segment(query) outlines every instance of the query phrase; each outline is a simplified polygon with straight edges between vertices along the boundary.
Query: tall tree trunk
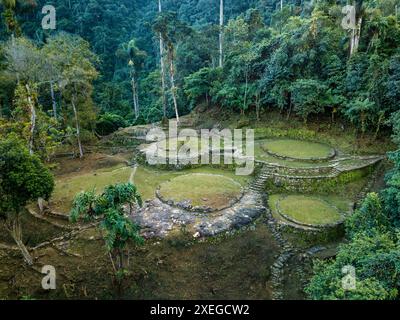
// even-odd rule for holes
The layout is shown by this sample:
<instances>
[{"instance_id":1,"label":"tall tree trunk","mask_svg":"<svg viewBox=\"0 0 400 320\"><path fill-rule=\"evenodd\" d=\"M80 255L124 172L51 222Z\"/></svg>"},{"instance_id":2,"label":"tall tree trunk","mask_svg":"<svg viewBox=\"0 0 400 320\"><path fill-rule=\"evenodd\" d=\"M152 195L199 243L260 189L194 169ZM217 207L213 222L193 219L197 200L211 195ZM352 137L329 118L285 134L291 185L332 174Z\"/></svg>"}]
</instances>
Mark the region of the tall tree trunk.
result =
<instances>
[{"instance_id":1,"label":"tall tree trunk","mask_svg":"<svg viewBox=\"0 0 400 320\"><path fill-rule=\"evenodd\" d=\"M124 254L122 249L118 249L119 259L119 269L122 270L124 269Z\"/></svg>"},{"instance_id":2,"label":"tall tree trunk","mask_svg":"<svg viewBox=\"0 0 400 320\"><path fill-rule=\"evenodd\" d=\"M34 146L34 135L36 127L36 111L35 109L33 100L32 100L30 88L28 84L26 84L27 96L28 103L30 108L31 118L30 130L29 147L29 151L31 155L35 152L33 150Z\"/></svg>"},{"instance_id":3,"label":"tall tree trunk","mask_svg":"<svg viewBox=\"0 0 400 320\"><path fill-rule=\"evenodd\" d=\"M354 1L355 13L355 22L356 24L354 29L352 30L350 42L350 56L351 56L358 51L361 34L361 32L363 20L362 14L363 0L356 0Z\"/></svg>"},{"instance_id":4,"label":"tall tree trunk","mask_svg":"<svg viewBox=\"0 0 400 320\"><path fill-rule=\"evenodd\" d=\"M243 111L244 111L247 105L248 88L248 66L246 66L245 77L245 91L244 96Z\"/></svg>"},{"instance_id":5,"label":"tall tree trunk","mask_svg":"<svg viewBox=\"0 0 400 320\"><path fill-rule=\"evenodd\" d=\"M77 110L76 107L76 93L77 95L76 85L74 88L74 92L72 96L72 104L74 115L76 128L77 134L77 139L80 156L80 158L83 158L84 154L81 142L80 133L80 128Z\"/></svg>"},{"instance_id":6,"label":"tall tree trunk","mask_svg":"<svg viewBox=\"0 0 400 320\"><path fill-rule=\"evenodd\" d=\"M385 115L384 112L381 112L379 116L377 125L376 130L374 136L374 140L377 140L381 125L382 125L384 118Z\"/></svg>"},{"instance_id":7,"label":"tall tree trunk","mask_svg":"<svg viewBox=\"0 0 400 320\"><path fill-rule=\"evenodd\" d=\"M362 132L361 139L364 139L365 134L366 130L366 116L363 111L362 113L361 111L360 119L361 117L361 128Z\"/></svg>"},{"instance_id":8,"label":"tall tree trunk","mask_svg":"<svg viewBox=\"0 0 400 320\"><path fill-rule=\"evenodd\" d=\"M138 116L140 115L140 111L139 98L139 88L137 80L136 83L136 103L138 112Z\"/></svg>"},{"instance_id":9,"label":"tall tree trunk","mask_svg":"<svg viewBox=\"0 0 400 320\"><path fill-rule=\"evenodd\" d=\"M169 53L170 73L171 89L173 100L176 117L177 122L179 123L179 116L177 100L176 94L175 79L175 74L174 65L173 60L174 62L173 54L174 53L170 51L174 50L171 48Z\"/></svg>"},{"instance_id":10,"label":"tall tree trunk","mask_svg":"<svg viewBox=\"0 0 400 320\"><path fill-rule=\"evenodd\" d=\"M160 55L161 78L162 86L162 95L163 113L164 121L167 117L167 109L166 90L165 71L164 50L164 46L163 39L161 33L159 35ZM159 9L159 13L163 12L162 11L161 0L158 1Z\"/></svg>"},{"instance_id":11,"label":"tall tree trunk","mask_svg":"<svg viewBox=\"0 0 400 320\"><path fill-rule=\"evenodd\" d=\"M18 213L12 221L11 224L6 226L11 236L14 240L21 252L25 261L28 265L33 265L33 261L32 257L28 251L22 240L22 230L20 222L20 214Z\"/></svg>"},{"instance_id":12,"label":"tall tree trunk","mask_svg":"<svg viewBox=\"0 0 400 320\"><path fill-rule=\"evenodd\" d=\"M281 0L280 3L280 8L282 12L283 9L283 0Z\"/></svg>"},{"instance_id":13,"label":"tall tree trunk","mask_svg":"<svg viewBox=\"0 0 400 320\"><path fill-rule=\"evenodd\" d=\"M260 121L260 111L261 101L260 94L258 91L255 98L256 98L256 117L257 121Z\"/></svg>"},{"instance_id":14,"label":"tall tree trunk","mask_svg":"<svg viewBox=\"0 0 400 320\"><path fill-rule=\"evenodd\" d=\"M50 89L52 102L53 112L53 116L56 120L57 118L57 105L55 97L54 88L54 84L52 80L50 83Z\"/></svg>"},{"instance_id":15,"label":"tall tree trunk","mask_svg":"<svg viewBox=\"0 0 400 320\"><path fill-rule=\"evenodd\" d=\"M220 24L219 43L219 67L223 67L223 36L224 18L224 1L222 0L220 0Z\"/></svg>"},{"instance_id":16,"label":"tall tree trunk","mask_svg":"<svg viewBox=\"0 0 400 320\"><path fill-rule=\"evenodd\" d=\"M289 108L287 116L287 120L289 120L292 112L293 106L292 100L291 102L290 100L289 107Z\"/></svg>"},{"instance_id":17,"label":"tall tree trunk","mask_svg":"<svg viewBox=\"0 0 400 320\"><path fill-rule=\"evenodd\" d=\"M59 83L57 84L59 91L59 105L60 113L62 113L63 107L63 91Z\"/></svg>"},{"instance_id":18,"label":"tall tree trunk","mask_svg":"<svg viewBox=\"0 0 400 320\"><path fill-rule=\"evenodd\" d=\"M352 33L350 41L350 56L351 56L358 51L361 34L361 28L363 19L360 17L357 22L355 29L352 30Z\"/></svg>"},{"instance_id":19,"label":"tall tree trunk","mask_svg":"<svg viewBox=\"0 0 400 320\"><path fill-rule=\"evenodd\" d=\"M132 67L131 74L131 79L132 91L134 107L135 118L137 119L139 116L139 109L137 91L137 83L135 77L135 72Z\"/></svg>"}]
</instances>

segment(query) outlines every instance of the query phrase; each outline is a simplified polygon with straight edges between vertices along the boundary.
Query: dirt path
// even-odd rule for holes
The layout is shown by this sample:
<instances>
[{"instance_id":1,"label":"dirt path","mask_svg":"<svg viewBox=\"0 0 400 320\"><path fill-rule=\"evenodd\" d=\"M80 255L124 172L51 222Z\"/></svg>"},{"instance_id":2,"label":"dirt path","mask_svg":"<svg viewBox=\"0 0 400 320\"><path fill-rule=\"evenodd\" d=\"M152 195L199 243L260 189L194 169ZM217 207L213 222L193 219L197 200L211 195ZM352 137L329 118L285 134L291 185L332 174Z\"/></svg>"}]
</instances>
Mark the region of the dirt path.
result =
<instances>
[{"instance_id":1,"label":"dirt path","mask_svg":"<svg viewBox=\"0 0 400 320\"><path fill-rule=\"evenodd\" d=\"M134 184L134 178L136 174L138 166L135 165L132 170L129 180L129 183Z\"/></svg>"}]
</instances>

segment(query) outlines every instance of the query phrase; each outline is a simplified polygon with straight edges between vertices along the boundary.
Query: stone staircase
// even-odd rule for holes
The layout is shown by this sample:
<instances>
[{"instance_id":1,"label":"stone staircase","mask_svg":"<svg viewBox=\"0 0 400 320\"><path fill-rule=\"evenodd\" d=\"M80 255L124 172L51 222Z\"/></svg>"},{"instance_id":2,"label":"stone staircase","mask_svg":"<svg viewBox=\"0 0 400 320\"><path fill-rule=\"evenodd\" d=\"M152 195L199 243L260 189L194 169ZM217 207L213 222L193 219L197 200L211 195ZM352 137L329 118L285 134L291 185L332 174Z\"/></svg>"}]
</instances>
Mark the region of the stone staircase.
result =
<instances>
[{"instance_id":1,"label":"stone staircase","mask_svg":"<svg viewBox=\"0 0 400 320\"><path fill-rule=\"evenodd\" d=\"M273 300L280 300L284 299L283 288L284 274L285 268L289 261L295 253L295 251L291 244L281 234L278 222L272 217L272 213L270 209L267 209L267 217L265 221L266 224L270 230L275 240L280 246L280 251L274 263L271 267L271 275L272 297Z\"/></svg>"},{"instance_id":2,"label":"stone staircase","mask_svg":"<svg viewBox=\"0 0 400 320\"><path fill-rule=\"evenodd\" d=\"M272 234L280 249L279 253L274 263L271 267L271 276L272 298L274 300L280 300L284 299L283 288L283 284L285 267L288 263L291 257L295 254L295 250L287 240L281 234L278 222L273 218L271 210L267 207L268 197L265 189L266 182L271 176L273 173L273 168L267 165L263 165L257 174L256 178L250 186L249 189L256 194L260 195L266 207L266 217L265 222Z\"/></svg>"},{"instance_id":3,"label":"stone staircase","mask_svg":"<svg viewBox=\"0 0 400 320\"><path fill-rule=\"evenodd\" d=\"M270 168L267 166L263 166L257 176L257 177L250 186L249 189L252 191L260 193L264 193L265 191L265 186L266 182L270 176Z\"/></svg>"}]
</instances>

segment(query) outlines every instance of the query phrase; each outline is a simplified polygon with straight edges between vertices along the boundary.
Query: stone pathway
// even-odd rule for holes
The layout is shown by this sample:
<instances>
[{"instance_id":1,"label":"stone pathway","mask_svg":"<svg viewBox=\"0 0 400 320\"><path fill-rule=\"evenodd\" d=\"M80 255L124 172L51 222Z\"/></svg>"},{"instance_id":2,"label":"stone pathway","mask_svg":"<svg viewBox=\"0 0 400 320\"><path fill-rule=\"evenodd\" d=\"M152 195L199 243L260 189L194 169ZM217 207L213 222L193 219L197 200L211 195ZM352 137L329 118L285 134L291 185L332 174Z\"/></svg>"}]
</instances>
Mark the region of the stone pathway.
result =
<instances>
[{"instance_id":1,"label":"stone pathway","mask_svg":"<svg viewBox=\"0 0 400 320\"><path fill-rule=\"evenodd\" d=\"M291 245L282 235L279 228L279 224L277 222L273 217L271 212L268 208L267 213L267 217L265 222L269 228L272 234L279 245L281 249L279 254L273 265L271 267L271 273L272 291L272 300L280 300L284 299L283 292L283 285L284 269L287 263L291 257L295 254L295 250Z\"/></svg>"},{"instance_id":2,"label":"stone pathway","mask_svg":"<svg viewBox=\"0 0 400 320\"><path fill-rule=\"evenodd\" d=\"M284 298L283 293L283 279L285 266L294 253L294 250L290 243L283 237L280 231L278 222L273 218L271 210L267 207L266 212L266 217L265 222L274 238L281 248L278 256L274 263L271 267L272 297L273 300L280 300ZM268 202L267 195L265 188L266 181L270 178L270 169L267 165L263 165L257 177L254 182L250 187L251 191L258 193L266 208Z\"/></svg>"},{"instance_id":3,"label":"stone pathway","mask_svg":"<svg viewBox=\"0 0 400 320\"><path fill-rule=\"evenodd\" d=\"M261 168L260 172L257 177L253 183L250 187L250 191L251 190L258 193L264 194L265 190L265 185L267 181L270 177L270 169L266 166L263 165Z\"/></svg>"}]
</instances>

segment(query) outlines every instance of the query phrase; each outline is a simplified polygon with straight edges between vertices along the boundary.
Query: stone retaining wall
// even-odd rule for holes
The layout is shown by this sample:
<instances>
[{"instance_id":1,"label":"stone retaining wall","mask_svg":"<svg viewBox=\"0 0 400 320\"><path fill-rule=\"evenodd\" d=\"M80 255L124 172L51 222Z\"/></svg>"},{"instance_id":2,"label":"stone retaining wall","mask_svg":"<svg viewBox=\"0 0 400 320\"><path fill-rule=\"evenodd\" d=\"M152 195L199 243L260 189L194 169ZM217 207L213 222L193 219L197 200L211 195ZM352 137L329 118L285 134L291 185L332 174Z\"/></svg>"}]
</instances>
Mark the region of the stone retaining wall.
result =
<instances>
[{"instance_id":1,"label":"stone retaining wall","mask_svg":"<svg viewBox=\"0 0 400 320\"><path fill-rule=\"evenodd\" d=\"M375 165L371 165L360 169L344 171L337 174L321 176L294 176L286 175L270 174L266 184L266 186L270 192L283 192L281 191L306 193L315 192L332 192L340 185L342 185L366 176L374 171Z\"/></svg>"},{"instance_id":2,"label":"stone retaining wall","mask_svg":"<svg viewBox=\"0 0 400 320\"><path fill-rule=\"evenodd\" d=\"M207 151L210 162L209 164L201 164L202 154L200 154L191 158L189 157L180 157L171 161L167 160L165 164L161 163L163 161L158 161L159 157L156 155L152 155L148 158L142 148L137 154L135 158L136 162L143 165L150 165L158 169L167 170L181 170L198 168L206 166L208 167L224 169L229 169L233 170L244 165L238 165L235 160L239 157L233 154L233 159L232 164L225 164L223 160L224 155L224 151L216 151L210 150L208 153ZM221 160L219 164L212 164L212 156L219 157Z\"/></svg>"},{"instance_id":3,"label":"stone retaining wall","mask_svg":"<svg viewBox=\"0 0 400 320\"><path fill-rule=\"evenodd\" d=\"M312 176L317 175L322 175L333 174L337 173L336 165L334 164L326 166L322 166L298 168L288 167L281 165L275 164L259 161L256 162L264 163L266 168L273 174L288 175L292 175L305 176L311 174Z\"/></svg>"},{"instance_id":4,"label":"stone retaining wall","mask_svg":"<svg viewBox=\"0 0 400 320\"><path fill-rule=\"evenodd\" d=\"M278 222L280 232L287 235L293 235L296 237L296 241L300 244L312 245L317 244L329 243L337 240L345 236L345 230L344 223L338 225L334 227L328 228L323 228L310 230L302 227L298 225L286 223L282 221Z\"/></svg>"}]
</instances>

